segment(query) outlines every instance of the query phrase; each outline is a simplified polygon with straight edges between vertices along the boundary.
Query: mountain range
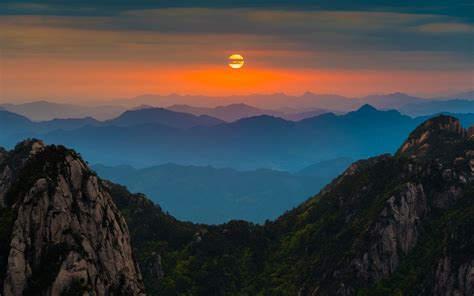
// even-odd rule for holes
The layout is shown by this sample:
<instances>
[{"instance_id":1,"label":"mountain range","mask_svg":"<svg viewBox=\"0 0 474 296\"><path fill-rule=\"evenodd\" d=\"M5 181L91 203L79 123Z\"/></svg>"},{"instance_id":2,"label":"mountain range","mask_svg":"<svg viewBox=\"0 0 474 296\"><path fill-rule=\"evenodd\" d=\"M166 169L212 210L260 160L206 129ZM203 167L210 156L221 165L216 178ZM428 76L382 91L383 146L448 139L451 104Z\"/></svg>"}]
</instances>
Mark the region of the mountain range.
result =
<instances>
[{"instance_id":1,"label":"mountain range","mask_svg":"<svg viewBox=\"0 0 474 296\"><path fill-rule=\"evenodd\" d=\"M205 115L197 116L190 114L172 111L162 108L146 108L148 107L129 110L112 119L104 121L99 121L91 117L79 118L57 119L35 122L21 115L4 110L0 110L0 123L8 128L2 130L2 134L31 133L45 133L57 130L72 130L87 126L112 126L121 127L136 126L146 124L157 124L180 129L184 129L201 125L206 126L216 125L224 122L224 121Z\"/></svg>"},{"instance_id":2,"label":"mountain range","mask_svg":"<svg viewBox=\"0 0 474 296\"><path fill-rule=\"evenodd\" d=\"M256 115L262 111L266 111L266 115L275 115L270 112L297 113L320 109L347 112L359 108L365 104L369 104L379 109L399 109L406 105L418 104L422 104L433 101L448 101L463 100L468 101L473 100L472 91L453 94L449 96L440 98L425 98L413 96L398 92L387 94L379 94L360 97L348 97L332 94L318 94L307 92L298 96L281 93L269 94L258 94L238 96L215 97L182 95L172 94L167 96L157 95L142 95L129 99L109 101L109 104L116 104L126 106L130 108L141 104L153 106L170 106L171 109L196 114L205 114L220 118L219 115L219 106L225 102L230 105L238 105L240 104L249 105L261 111L251 110ZM450 110L438 110L428 115L441 112ZM198 105L204 103L208 105Z\"/></svg>"},{"instance_id":3,"label":"mountain range","mask_svg":"<svg viewBox=\"0 0 474 296\"><path fill-rule=\"evenodd\" d=\"M0 122L9 129L1 129L0 142L3 146L10 147L23 138L32 137L41 137L50 143L65 144L80 151L90 162L111 165L127 164L138 167L147 167L171 162L182 165L212 166L219 168L228 167L243 170L252 170L260 168L274 169L294 172L315 163L340 157L363 158L383 153L392 153L413 128L430 116L411 118L393 110L380 111L367 104L356 110L343 115L328 113L295 122L265 115L241 119L230 123L220 123L219 119L209 119L183 113L171 113L175 121L167 119L163 121L161 117L152 115L173 112L157 108L128 111L137 122L127 119L125 126L108 125L106 121L96 125L87 125L69 130L61 128L45 132L40 130L42 123L32 123L34 128L21 128L29 123L23 118L0 111ZM470 125L474 120L474 114L456 114L463 125ZM177 127L189 126L194 123L200 125L184 129ZM210 121L218 124L209 126Z\"/></svg>"},{"instance_id":4,"label":"mountain range","mask_svg":"<svg viewBox=\"0 0 474 296\"><path fill-rule=\"evenodd\" d=\"M453 93L452 93L448 95L441 96L438 98L445 99L453 99L470 100L474 100L474 90L470 90L461 92Z\"/></svg>"},{"instance_id":5,"label":"mountain range","mask_svg":"<svg viewBox=\"0 0 474 296\"><path fill-rule=\"evenodd\" d=\"M474 113L474 100L453 99L455 100L435 100L423 103L409 104L403 106L398 110L402 113L411 116L422 116L434 114L442 112L459 113Z\"/></svg>"},{"instance_id":6,"label":"mountain range","mask_svg":"<svg viewBox=\"0 0 474 296\"><path fill-rule=\"evenodd\" d=\"M292 108L300 110L314 109L316 108L330 110L350 111L356 109L365 104L370 104L378 108L387 109L395 109L409 103L421 103L427 101L427 99L411 96L401 93L374 95L358 98L352 98L339 95L329 94L318 94L307 92L298 96L283 93L265 94L254 94L250 95L217 97L204 96L182 95L172 94L167 96L150 94L138 96L130 99L114 100L107 103L111 104L115 104L129 107L133 107L142 104L155 106L190 105L199 107L218 106L225 102L229 104L242 103L266 110L276 110L288 107L289 104ZM208 105L196 105L200 103Z\"/></svg>"},{"instance_id":7,"label":"mountain range","mask_svg":"<svg viewBox=\"0 0 474 296\"><path fill-rule=\"evenodd\" d=\"M471 102L474 98L472 94L473 90L437 98L423 98L400 93L383 94L354 98L328 94L316 94L307 92L299 96L295 96L279 93L263 95L259 94L240 96L217 97L181 95L173 94L165 96L161 95L143 95L128 99L112 100L100 105L91 101L88 105L55 103L46 101L36 101L28 103L18 104L4 103L0 105L0 110L2 109L22 115L34 121L45 121L59 118L60 119L91 117L101 121L113 119L127 110L135 111L141 109L163 107L169 110L197 115L207 115L229 122L248 117L263 115L269 115L295 121L329 112L340 114L360 108L363 104L369 104L379 109L395 109L407 115L414 116L430 115L442 112L461 113L473 113L474 109Z\"/></svg>"},{"instance_id":8,"label":"mountain range","mask_svg":"<svg viewBox=\"0 0 474 296\"><path fill-rule=\"evenodd\" d=\"M401 144L394 155L383 155L355 162L319 193L274 220L258 225L243 221L232 221L219 225L194 224L177 220L140 194L132 194L124 187L98 178L78 153L62 146L46 145L36 139L19 143L12 151L0 150L0 288L5 295L40 294L70 295L101 294L106 290L115 295L432 295L472 295L474 291L474 233L474 127L465 130L458 120L449 116L437 116L419 124Z\"/></svg>"},{"instance_id":9,"label":"mountain range","mask_svg":"<svg viewBox=\"0 0 474 296\"><path fill-rule=\"evenodd\" d=\"M92 117L98 120L103 120L115 117L127 110L126 108L117 105L87 106L70 104L56 103L41 100L43 101L37 101L20 104L14 104L8 103L0 104L0 109L6 110L26 117L34 121L44 121L56 119L64 119L75 118Z\"/></svg>"},{"instance_id":10,"label":"mountain range","mask_svg":"<svg viewBox=\"0 0 474 296\"><path fill-rule=\"evenodd\" d=\"M341 113L341 112L324 109L296 110L291 110L280 111L261 109L241 103L237 104L232 104L224 106L218 106L213 108L205 107L195 107L187 105L173 105L167 108L167 109L178 112L183 112L198 115L208 115L228 122L232 122L244 118L265 115L282 118L287 120L296 121L330 112L335 113Z\"/></svg>"},{"instance_id":11,"label":"mountain range","mask_svg":"<svg viewBox=\"0 0 474 296\"><path fill-rule=\"evenodd\" d=\"M101 165L93 165L92 169L101 177L114 182L125 185L130 191L144 193L164 209L180 220L211 224L223 223L231 220L240 219L262 224L265 220L277 218L282 212L295 206L319 190L326 184L345 170L353 160L341 158L322 163L315 164L295 174L267 169L260 169L252 171L239 171L228 168L217 169L209 166L204 167L194 166L182 166L174 164L168 164L140 169L136 169L126 165L110 167ZM183 204L190 205L183 208Z\"/></svg>"},{"instance_id":12,"label":"mountain range","mask_svg":"<svg viewBox=\"0 0 474 296\"><path fill-rule=\"evenodd\" d=\"M142 109L130 110L125 112L113 119L105 121L103 125L108 125L122 127L133 126L147 124L159 124L181 129L185 129L197 126L213 126L224 122L225 121L206 115L197 115L181 112L177 112L163 108L140 108Z\"/></svg>"}]
</instances>

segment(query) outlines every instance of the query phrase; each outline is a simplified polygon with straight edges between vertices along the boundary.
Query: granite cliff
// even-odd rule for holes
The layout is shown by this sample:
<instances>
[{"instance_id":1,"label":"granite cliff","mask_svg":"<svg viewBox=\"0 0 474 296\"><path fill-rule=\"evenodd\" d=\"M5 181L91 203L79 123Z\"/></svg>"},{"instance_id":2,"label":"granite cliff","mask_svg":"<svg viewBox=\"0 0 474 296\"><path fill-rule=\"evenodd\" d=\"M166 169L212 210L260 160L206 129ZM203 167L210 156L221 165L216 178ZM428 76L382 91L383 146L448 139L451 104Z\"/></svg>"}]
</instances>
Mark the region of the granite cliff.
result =
<instances>
[{"instance_id":1,"label":"granite cliff","mask_svg":"<svg viewBox=\"0 0 474 296\"><path fill-rule=\"evenodd\" d=\"M139 269L132 255L128 228L125 221L101 182L88 168L78 154L61 146L46 146L39 140L28 140L18 144L11 152L2 151L0 158L0 189L2 252L1 259L1 287L5 295L144 295L144 289Z\"/></svg>"}]
</instances>

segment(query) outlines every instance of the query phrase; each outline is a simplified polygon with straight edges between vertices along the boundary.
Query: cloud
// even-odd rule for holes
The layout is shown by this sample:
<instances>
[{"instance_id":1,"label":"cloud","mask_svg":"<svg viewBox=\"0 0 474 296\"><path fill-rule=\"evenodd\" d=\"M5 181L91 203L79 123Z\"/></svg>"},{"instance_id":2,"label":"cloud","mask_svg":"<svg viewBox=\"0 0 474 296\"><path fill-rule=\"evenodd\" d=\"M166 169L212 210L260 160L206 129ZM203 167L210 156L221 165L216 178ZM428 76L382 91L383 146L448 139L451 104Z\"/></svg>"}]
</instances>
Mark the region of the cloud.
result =
<instances>
[{"instance_id":1,"label":"cloud","mask_svg":"<svg viewBox=\"0 0 474 296\"><path fill-rule=\"evenodd\" d=\"M14 52L41 51L31 40L38 40L39 36L43 36L44 41L41 47L45 49L48 43L52 43L51 51L59 51L62 47L66 53L81 45L86 55L95 48L106 48L116 46L117 50L122 50L124 45L136 48L159 46L165 48L175 45L175 51L183 50L182 44L193 44L198 48L207 46L203 41L209 41L207 47L209 51L227 46L244 50L275 49L298 52L315 51L341 51L345 52L372 51L435 51L456 53L463 56L471 55L472 47L472 38L466 38L466 33L472 35L472 25L441 15L383 12L337 11L304 11L194 8L170 8L166 9L128 10L113 16L0 16L1 34L8 39L3 42L7 55Z\"/></svg>"},{"instance_id":2,"label":"cloud","mask_svg":"<svg viewBox=\"0 0 474 296\"><path fill-rule=\"evenodd\" d=\"M317 0L263 0L259 1L251 0L162 0L158 1L142 0L131 1L127 0L77 0L73 1L53 0L42 0L40 4L31 0L7 0L0 5L2 14L31 14L72 15L112 15L130 10L176 8L200 8L237 9L241 8L260 9L277 9L303 11L360 11L383 12L392 12L422 14L437 14L468 19L472 21L474 17L472 13L473 3L468 0L419 0L415 1L395 0Z\"/></svg>"},{"instance_id":3,"label":"cloud","mask_svg":"<svg viewBox=\"0 0 474 296\"><path fill-rule=\"evenodd\" d=\"M439 33L444 34L463 33L470 34L474 33L474 25L464 23L447 22L443 23L430 23L421 25L416 28L421 32L431 33L435 34Z\"/></svg>"},{"instance_id":4,"label":"cloud","mask_svg":"<svg viewBox=\"0 0 474 296\"><path fill-rule=\"evenodd\" d=\"M12 71L17 63L17 83L21 88L21 77L29 72L25 66L30 63L46 69L54 62L76 68L78 64L97 65L124 65L124 70L160 68L161 77L167 77L163 69L182 68L218 67L225 65L228 54L238 52L246 57L246 68L293 72L315 70L321 71L414 71L459 73L456 78L473 73L472 42L474 36L472 20L468 13L473 8L464 1L415 1L421 7L405 3L414 1L318 1L318 7L308 1L166 1L99 1L59 1L44 1L40 4L22 1L12 1L0 4L0 47L3 59L9 66L6 71ZM69 75L68 66L57 66L57 76ZM126 79L136 76L127 72ZM145 71L151 76L155 69ZM396 79L402 79L404 75L399 73Z\"/></svg>"}]
</instances>

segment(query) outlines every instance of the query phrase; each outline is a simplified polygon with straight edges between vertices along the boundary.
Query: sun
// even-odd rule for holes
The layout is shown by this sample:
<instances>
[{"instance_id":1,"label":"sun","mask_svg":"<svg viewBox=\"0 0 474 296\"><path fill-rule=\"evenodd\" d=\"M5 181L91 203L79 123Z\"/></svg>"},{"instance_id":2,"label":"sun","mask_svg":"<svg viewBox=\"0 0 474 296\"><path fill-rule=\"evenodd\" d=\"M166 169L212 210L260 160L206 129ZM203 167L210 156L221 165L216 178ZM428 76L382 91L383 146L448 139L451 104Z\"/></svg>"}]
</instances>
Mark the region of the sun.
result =
<instances>
[{"instance_id":1,"label":"sun","mask_svg":"<svg viewBox=\"0 0 474 296\"><path fill-rule=\"evenodd\" d=\"M238 54L232 54L229 58L229 66L234 69L238 69L242 67L244 64L244 59L242 55Z\"/></svg>"}]
</instances>

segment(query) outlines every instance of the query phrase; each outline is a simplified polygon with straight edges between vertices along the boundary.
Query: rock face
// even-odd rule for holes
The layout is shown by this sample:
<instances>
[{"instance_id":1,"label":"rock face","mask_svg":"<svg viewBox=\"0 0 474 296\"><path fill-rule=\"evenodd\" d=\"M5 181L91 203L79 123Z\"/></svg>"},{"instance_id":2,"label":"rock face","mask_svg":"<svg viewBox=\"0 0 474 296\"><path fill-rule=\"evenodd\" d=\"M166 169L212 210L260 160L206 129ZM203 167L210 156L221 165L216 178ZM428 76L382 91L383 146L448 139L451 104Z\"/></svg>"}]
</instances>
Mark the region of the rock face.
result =
<instances>
[{"instance_id":1,"label":"rock face","mask_svg":"<svg viewBox=\"0 0 474 296\"><path fill-rule=\"evenodd\" d=\"M430 120L429 120L422 124L413 131L397 153L399 155L404 155L409 156L412 158L421 157L425 157L428 152L438 152L437 148L442 148L440 147L432 147L435 146L457 143L471 137L474 127L468 129L464 129L456 118L442 115Z\"/></svg>"},{"instance_id":2,"label":"rock face","mask_svg":"<svg viewBox=\"0 0 474 296\"><path fill-rule=\"evenodd\" d=\"M438 259L425 259L424 264L430 264L435 271L423 288L420 288L420 294L433 295L471 295L474 291L474 254L471 249L474 245L474 231L472 231L474 194L473 190L474 174L470 164L474 162L472 128L464 130L457 119L447 116L440 116L424 123L414 130L396 154L395 158L386 158L390 162L390 166L398 166L398 170L386 184L393 183L382 192L382 196L390 192L387 199L379 198L381 205L365 230L365 240L363 248L354 248L356 256L350 262L349 266L338 269L335 274L349 274L355 271L357 284L340 281L343 288L337 290L338 295L353 295L364 286L368 287L381 281L398 283L397 270L400 274L400 263L415 262L421 258L412 258L416 252L420 257L427 256L426 252L433 252ZM360 173L350 168L338 182L343 183L348 176ZM443 246L442 253L434 248L432 244ZM438 241L434 244L430 236L437 237ZM455 225L460 224L457 229L451 229L450 224ZM355 188L351 194L355 194L359 189Z\"/></svg>"},{"instance_id":3,"label":"rock face","mask_svg":"<svg viewBox=\"0 0 474 296\"><path fill-rule=\"evenodd\" d=\"M11 231L8 256L3 279L3 295L29 295L33 293L40 295L144 295L144 289L139 269L133 258L127 225L103 185L76 153L61 146L46 146L40 141L30 140L21 143L13 150L4 156L0 165L0 205L14 216Z\"/></svg>"},{"instance_id":4,"label":"rock face","mask_svg":"<svg viewBox=\"0 0 474 296\"><path fill-rule=\"evenodd\" d=\"M159 221L160 215L146 214L145 207L128 208L140 213L129 217L136 249L141 249L141 264L150 274L147 287L159 282L153 289L164 294L191 294L195 291L206 291L202 294L235 295L285 295L314 296L337 295L346 296L359 295L423 295L450 296L473 295L474 289L474 128L464 129L456 119L448 116L440 116L427 121L414 130L394 155L384 155L356 162L318 194L275 220L259 226L238 222L221 225L190 225L177 221ZM165 228L175 230L173 237L161 232ZM143 229L143 225L155 225L160 223L161 227ZM182 241L174 241L180 228ZM192 227L193 233L184 232L184 227ZM212 278L214 281L202 282L202 278ZM156 254L160 255L162 264L158 264ZM145 243L142 239L145 235L149 238ZM156 247L149 247L153 239Z\"/></svg>"},{"instance_id":5,"label":"rock face","mask_svg":"<svg viewBox=\"0 0 474 296\"><path fill-rule=\"evenodd\" d=\"M472 228L474 194L473 190L474 174L471 165L474 161L472 129L464 129L456 118L445 116L440 116L424 123L414 130L396 154L395 158L389 159L391 166L398 166L398 171L386 184L393 183L382 192L382 197L391 186L387 199L380 198L381 209L365 230L366 241L364 248L356 248L356 258L352 259L348 267L337 270L336 274L348 274L355 270L357 285L341 282L344 288L337 291L338 295L354 295L363 286L369 287L375 283L385 281L394 285L405 275L399 276L401 263L408 265L419 261L435 270L421 289L419 294L434 295L471 295L474 291L474 254L471 250L474 246L474 232ZM338 181L343 183L349 171ZM455 229L449 225L458 225ZM415 256L428 257L420 259ZM413 271L407 268L406 273ZM435 249L442 246L441 251ZM359 190L355 189L352 194Z\"/></svg>"},{"instance_id":6,"label":"rock face","mask_svg":"<svg viewBox=\"0 0 474 296\"><path fill-rule=\"evenodd\" d=\"M164 272L162 268L161 257L160 255L156 253L152 253L152 254L145 263L144 268L144 272L146 277L150 279L152 279L156 281L160 281L163 277L164 276Z\"/></svg>"},{"instance_id":7,"label":"rock face","mask_svg":"<svg viewBox=\"0 0 474 296\"><path fill-rule=\"evenodd\" d=\"M408 183L403 186L387 200L386 204L376 221L368 231L374 239L370 246L361 258L354 259L352 263L355 267L360 278L367 282L375 282L392 274L397 267L400 261L400 255L407 255L417 243L421 229L420 221L427 213L427 202L423 187L421 184Z\"/></svg>"}]
</instances>

